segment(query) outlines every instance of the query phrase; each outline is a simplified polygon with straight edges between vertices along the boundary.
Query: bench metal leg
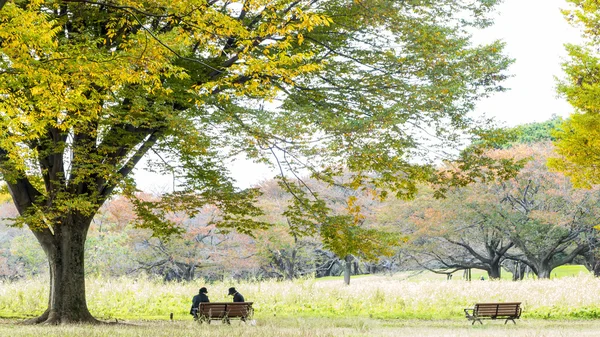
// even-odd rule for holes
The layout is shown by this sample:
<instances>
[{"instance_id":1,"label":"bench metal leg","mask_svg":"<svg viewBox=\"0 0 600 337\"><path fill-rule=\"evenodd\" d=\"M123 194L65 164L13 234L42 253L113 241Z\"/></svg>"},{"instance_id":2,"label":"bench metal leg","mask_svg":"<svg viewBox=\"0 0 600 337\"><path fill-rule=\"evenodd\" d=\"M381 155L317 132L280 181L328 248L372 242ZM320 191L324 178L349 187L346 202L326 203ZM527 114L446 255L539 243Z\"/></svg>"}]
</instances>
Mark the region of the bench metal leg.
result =
<instances>
[{"instance_id":1,"label":"bench metal leg","mask_svg":"<svg viewBox=\"0 0 600 337\"><path fill-rule=\"evenodd\" d=\"M516 326L516 323L514 319L512 318L507 318L505 322L505 325L510 319Z\"/></svg>"}]
</instances>

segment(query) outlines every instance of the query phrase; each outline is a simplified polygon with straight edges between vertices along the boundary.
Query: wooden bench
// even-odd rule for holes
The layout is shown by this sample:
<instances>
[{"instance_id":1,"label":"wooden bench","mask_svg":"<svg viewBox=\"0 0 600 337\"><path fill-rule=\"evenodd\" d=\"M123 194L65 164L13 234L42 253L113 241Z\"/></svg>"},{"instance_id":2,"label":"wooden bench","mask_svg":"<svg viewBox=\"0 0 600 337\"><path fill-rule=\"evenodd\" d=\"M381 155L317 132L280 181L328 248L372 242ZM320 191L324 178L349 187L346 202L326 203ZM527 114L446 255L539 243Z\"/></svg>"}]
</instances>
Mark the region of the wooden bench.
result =
<instances>
[{"instance_id":1,"label":"wooden bench","mask_svg":"<svg viewBox=\"0 0 600 337\"><path fill-rule=\"evenodd\" d=\"M252 307L253 302L201 302L198 309L195 319L201 323L206 322L209 324L211 320L220 320L224 323L230 324L230 319L240 319L244 321L252 319L254 311Z\"/></svg>"},{"instance_id":2,"label":"wooden bench","mask_svg":"<svg viewBox=\"0 0 600 337\"><path fill-rule=\"evenodd\" d=\"M520 306L521 302L509 302L507 303L481 303L475 304L474 308L464 309L467 319L471 320L473 325L477 321L483 324L480 319L506 319L505 324L511 319L515 325L516 324L515 319L519 319L522 311Z\"/></svg>"}]
</instances>

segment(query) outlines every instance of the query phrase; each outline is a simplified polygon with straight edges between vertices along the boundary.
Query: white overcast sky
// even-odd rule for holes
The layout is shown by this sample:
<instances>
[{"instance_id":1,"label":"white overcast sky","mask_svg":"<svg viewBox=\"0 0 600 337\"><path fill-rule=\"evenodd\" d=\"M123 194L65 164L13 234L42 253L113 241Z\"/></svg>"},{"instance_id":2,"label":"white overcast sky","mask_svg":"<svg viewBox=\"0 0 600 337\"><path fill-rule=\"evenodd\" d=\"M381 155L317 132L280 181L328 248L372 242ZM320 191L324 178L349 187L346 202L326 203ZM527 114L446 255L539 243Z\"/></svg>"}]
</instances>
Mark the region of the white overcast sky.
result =
<instances>
[{"instance_id":1,"label":"white overcast sky","mask_svg":"<svg viewBox=\"0 0 600 337\"><path fill-rule=\"evenodd\" d=\"M485 30L474 34L474 42L479 43L490 42L497 39L503 40L506 44L505 53L516 60L508 72L513 76L503 84L510 90L481 101L476 110L475 115L485 114L493 117L509 126L547 120L554 114L565 117L573 110L564 99L557 97L555 90L556 83L554 77L561 77L561 64L567 56L563 44L568 43L576 43L580 41L579 32L565 21L559 9L568 7L566 0L504 0L495 15L495 25ZM230 165L230 169L239 186L245 188L261 180L268 179L275 175L272 171L262 166L243 160L238 160ZM146 173L141 168L136 171L136 178L140 189L150 192L163 192L171 190L172 181L171 177L162 177Z\"/></svg>"},{"instance_id":2,"label":"white overcast sky","mask_svg":"<svg viewBox=\"0 0 600 337\"><path fill-rule=\"evenodd\" d=\"M557 97L555 76L561 77L561 63L568 57L564 47L564 43L577 43L581 41L579 31L571 26L565 21L560 9L567 9L568 5L565 0L505 0L498 8L498 12L495 16L495 25L483 31L476 33L474 37L478 43L498 39L506 43L505 53L516 60L509 70L512 77L503 84L511 90L496 94L478 105L476 113L486 113L511 126L519 124L548 120L554 114L565 117L572 111L570 105L563 99Z\"/></svg>"}]
</instances>

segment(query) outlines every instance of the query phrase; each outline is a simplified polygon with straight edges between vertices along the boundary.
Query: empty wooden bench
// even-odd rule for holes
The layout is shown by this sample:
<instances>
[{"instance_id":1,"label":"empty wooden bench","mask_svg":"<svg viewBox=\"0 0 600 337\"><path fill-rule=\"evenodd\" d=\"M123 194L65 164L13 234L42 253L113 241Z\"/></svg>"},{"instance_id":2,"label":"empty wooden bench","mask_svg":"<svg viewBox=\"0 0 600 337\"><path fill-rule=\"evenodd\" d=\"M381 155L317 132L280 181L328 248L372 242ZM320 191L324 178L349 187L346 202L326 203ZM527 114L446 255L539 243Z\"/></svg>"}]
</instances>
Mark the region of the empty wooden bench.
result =
<instances>
[{"instance_id":1,"label":"empty wooden bench","mask_svg":"<svg viewBox=\"0 0 600 337\"><path fill-rule=\"evenodd\" d=\"M252 319L254 312L252 306L253 302L202 302L199 306L196 319L201 323L206 322L209 324L211 320L220 320L225 323L230 324L230 319L240 319L244 321Z\"/></svg>"},{"instance_id":2,"label":"empty wooden bench","mask_svg":"<svg viewBox=\"0 0 600 337\"><path fill-rule=\"evenodd\" d=\"M464 309L467 319L471 320L473 325L477 321L482 324L482 319L506 319L505 324L511 319L515 325L516 324L515 319L519 319L522 311L520 306L521 302L508 302L506 303L481 303L475 304L474 308Z\"/></svg>"}]
</instances>

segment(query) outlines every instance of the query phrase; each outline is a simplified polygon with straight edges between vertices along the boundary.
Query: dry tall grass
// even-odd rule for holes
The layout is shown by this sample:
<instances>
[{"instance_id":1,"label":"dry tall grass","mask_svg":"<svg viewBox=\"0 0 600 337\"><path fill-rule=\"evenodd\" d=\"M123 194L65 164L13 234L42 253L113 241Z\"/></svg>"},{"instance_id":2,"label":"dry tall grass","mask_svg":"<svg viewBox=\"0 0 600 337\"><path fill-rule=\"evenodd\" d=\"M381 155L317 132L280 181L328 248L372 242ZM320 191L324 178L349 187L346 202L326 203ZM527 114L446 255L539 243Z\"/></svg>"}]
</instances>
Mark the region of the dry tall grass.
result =
<instances>
[{"instance_id":1,"label":"dry tall grass","mask_svg":"<svg viewBox=\"0 0 600 337\"><path fill-rule=\"evenodd\" d=\"M320 280L310 279L280 282L274 281L207 284L200 282L166 284L145 279L91 279L87 281L88 301L91 312L98 317L106 319L166 319L172 311L178 320L191 319L188 313L192 298L201 286L208 286L210 301L232 301L226 296L228 287L234 286L250 301L254 301L257 318L284 317L345 317L421 319L462 319L463 309L477 302L516 301L523 303L525 318L600 318L600 279L582 275L551 280L528 280L520 282L504 281L407 281L392 277L374 276L353 279L351 286L346 286L339 280ZM11 283L0 284L0 317L22 317L43 312L47 303L47 284L45 280L37 279Z\"/></svg>"}]
</instances>

